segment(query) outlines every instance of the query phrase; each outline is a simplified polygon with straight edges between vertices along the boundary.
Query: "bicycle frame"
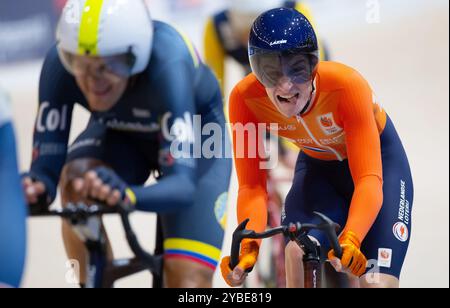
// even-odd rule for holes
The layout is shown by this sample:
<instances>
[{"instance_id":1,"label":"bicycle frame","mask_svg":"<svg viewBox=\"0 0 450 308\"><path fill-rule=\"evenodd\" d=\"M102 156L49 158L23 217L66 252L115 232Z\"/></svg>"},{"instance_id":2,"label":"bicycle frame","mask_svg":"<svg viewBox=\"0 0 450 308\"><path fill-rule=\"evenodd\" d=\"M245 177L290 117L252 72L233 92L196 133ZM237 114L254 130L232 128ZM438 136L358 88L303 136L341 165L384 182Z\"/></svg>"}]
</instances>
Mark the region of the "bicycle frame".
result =
<instances>
[{"instance_id":1,"label":"bicycle frame","mask_svg":"<svg viewBox=\"0 0 450 308\"><path fill-rule=\"evenodd\" d=\"M129 215L134 211L126 205L120 205L114 208L94 205L89 207L81 203L79 204L69 204L62 210L49 211L47 210L40 213L35 213L31 216L37 217L42 216L53 216L60 217L68 221L77 235L83 242L88 251L89 257L88 265L86 269L87 279L86 288L111 288L117 280L140 272L148 269L153 275L154 279L154 287L162 287L162 276L163 260L162 253L157 255L152 255L146 252L139 243L137 237L132 228L129 219ZM136 258L128 259L121 259L110 261L107 258L107 245L106 236L102 228L101 217L106 214L119 214L126 236L127 241Z\"/></svg>"},{"instance_id":2,"label":"bicycle frame","mask_svg":"<svg viewBox=\"0 0 450 308\"><path fill-rule=\"evenodd\" d=\"M259 233L245 229L249 221L248 219L241 223L237 228L233 235L233 239L231 251L231 255L230 268L233 269L238 265L239 261L240 248L242 240L247 239L263 239L272 237L278 234L283 234L284 236L297 243L304 252L303 262L305 275L304 279L306 288L322 288L321 273L320 250L320 246L310 239L308 235L310 231L315 229L325 232L333 250L338 258L342 258L342 249L338 242L337 233L340 228L340 226L321 213L313 212L323 222L320 224L304 224L298 223L287 226L282 226ZM252 270L251 268L248 272Z\"/></svg>"}]
</instances>

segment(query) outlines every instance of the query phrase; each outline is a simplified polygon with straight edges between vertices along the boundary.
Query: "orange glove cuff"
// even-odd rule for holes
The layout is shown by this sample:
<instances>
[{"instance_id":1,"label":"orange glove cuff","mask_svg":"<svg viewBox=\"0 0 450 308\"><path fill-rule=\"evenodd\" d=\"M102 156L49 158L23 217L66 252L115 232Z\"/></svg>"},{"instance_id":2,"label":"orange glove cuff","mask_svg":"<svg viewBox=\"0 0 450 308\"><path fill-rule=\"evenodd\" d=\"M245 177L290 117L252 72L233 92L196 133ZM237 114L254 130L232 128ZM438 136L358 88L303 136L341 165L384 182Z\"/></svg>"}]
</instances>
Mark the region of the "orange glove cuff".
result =
<instances>
[{"instance_id":1,"label":"orange glove cuff","mask_svg":"<svg viewBox=\"0 0 450 308\"><path fill-rule=\"evenodd\" d=\"M361 241L360 241L355 233L351 231L346 231L348 232L344 232L342 236L339 239L339 243L342 245L347 244L351 244L359 249L360 247L361 249Z\"/></svg>"}]
</instances>

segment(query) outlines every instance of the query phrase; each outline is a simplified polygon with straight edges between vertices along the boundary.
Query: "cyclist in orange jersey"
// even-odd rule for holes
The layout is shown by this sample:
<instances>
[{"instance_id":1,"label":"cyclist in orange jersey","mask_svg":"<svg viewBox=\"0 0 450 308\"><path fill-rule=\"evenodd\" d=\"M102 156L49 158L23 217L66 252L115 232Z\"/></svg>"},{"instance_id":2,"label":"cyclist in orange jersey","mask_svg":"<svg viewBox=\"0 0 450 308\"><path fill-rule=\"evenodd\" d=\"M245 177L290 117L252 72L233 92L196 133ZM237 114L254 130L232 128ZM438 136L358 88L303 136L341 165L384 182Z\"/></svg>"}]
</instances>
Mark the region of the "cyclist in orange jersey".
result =
<instances>
[{"instance_id":1,"label":"cyclist in orange jersey","mask_svg":"<svg viewBox=\"0 0 450 308\"><path fill-rule=\"evenodd\" d=\"M259 232L265 229L267 218L267 192L266 187L267 163L260 153L264 138L256 126L264 125L267 130L291 141L301 149L298 159L292 188L287 198L281 223L286 224L298 221L316 223L313 211L320 211L343 226L340 242L343 248L343 258L337 259L331 250L328 256L336 270L346 272L360 278L357 282L363 287L398 287L401 270L410 241L413 186L408 159L392 122L380 105L366 80L354 69L335 62L319 62L318 47L315 33L308 19L296 10L282 8L265 12L254 22L249 43L249 55L253 73L240 82L233 90L230 100L230 118L233 128L235 159L239 182L238 209L239 222L250 219L247 228ZM243 241L239 266L233 269L229 268L229 258L223 258L221 267L224 278L232 286L240 285L245 279L247 272L256 264L260 242L252 240ZM301 251L296 244L288 243L286 250L287 286L292 287L302 287ZM328 242L320 233L312 232L312 236L324 245ZM379 272L378 279L370 279L373 272Z\"/></svg>"}]
</instances>

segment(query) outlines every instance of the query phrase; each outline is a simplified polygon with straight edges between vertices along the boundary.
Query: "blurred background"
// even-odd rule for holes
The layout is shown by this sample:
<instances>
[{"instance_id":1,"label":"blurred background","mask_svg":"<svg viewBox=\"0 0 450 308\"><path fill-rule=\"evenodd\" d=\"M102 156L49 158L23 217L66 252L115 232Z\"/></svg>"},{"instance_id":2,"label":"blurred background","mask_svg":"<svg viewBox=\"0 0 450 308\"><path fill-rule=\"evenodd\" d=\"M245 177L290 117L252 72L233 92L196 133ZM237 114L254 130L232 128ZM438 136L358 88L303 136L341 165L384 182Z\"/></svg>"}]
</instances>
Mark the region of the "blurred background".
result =
<instances>
[{"instance_id":1,"label":"blurred background","mask_svg":"<svg viewBox=\"0 0 450 308\"><path fill-rule=\"evenodd\" d=\"M395 124L409 156L415 183L415 196L413 214L413 235L401 282L402 287L449 287L449 32L449 2L445 0L310 0L305 2L309 5L316 20L318 31L327 44L333 60L344 63L359 70L368 80ZM40 69L46 52L54 42L54 29L65 0L0 0L0 86L8 91L13 101L14 117L22 170L27 170L31 161L32 135L38 103L38 84ZM28 224L28 252L26 272L23 283L23 287L78 287L71 279L60 233L60 222L55 219L31 219ZM225 6L226 0L148 0L154 18L174 24L190 36L201 53L203 49L203 30L208 17ZM155 216L147 214L134 214L133 223L144 246L149 249L153 248L154 238ZM130 256L118 219L108 217L106 224L117 257ZM237 183L233 181L229 207L227 239L224 245L224 252L228 254L230 246L230 235L236 226L235 202ZM150 285L150 277L146 274L141 274L119 282L117 287L146 287ZM88 118L87 112L76 108L72 132L72 139L84 128ZM231 72L226 81L226 94L243 75L238 66L230 62ZM215 285L219 287L225 286L217 274Z\"/></svg>"}]
</instances>

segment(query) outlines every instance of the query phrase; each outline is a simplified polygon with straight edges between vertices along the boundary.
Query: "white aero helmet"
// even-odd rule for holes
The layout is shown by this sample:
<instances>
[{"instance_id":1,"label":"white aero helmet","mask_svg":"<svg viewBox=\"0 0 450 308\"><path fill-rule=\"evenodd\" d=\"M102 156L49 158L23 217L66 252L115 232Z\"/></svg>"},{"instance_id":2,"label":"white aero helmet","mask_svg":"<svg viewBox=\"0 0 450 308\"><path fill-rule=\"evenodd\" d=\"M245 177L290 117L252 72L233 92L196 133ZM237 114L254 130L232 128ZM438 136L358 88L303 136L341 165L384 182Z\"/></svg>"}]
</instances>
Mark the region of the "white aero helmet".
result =
<instances>
[{"instance_id":1,"label":"white aero helmet","mask_svg":"<svg viewBox=\"0 0 450 308\"><path fill-rule=\"evenodd\" d=\"M111 69L119 74L127 77L143 72L149 63L153 44L154 28L149 10L144 0L69 0L65 6L57 28L57 47L61 60L68 71L74 73L73 59L77 56L99 57L104 58Z\"/></svg>"},{"instance_id":2,"label":"white aero helmet","mask_svg":"<svg viewBox=\"0 0 450 308\"><path fill-rule=\"evenodd\" d=\"M252 14L257 16L266 11L276 8L282 7L285 1L281 0L228 0L229 10L235 13L248 14Z\"/></svg>"}]
</instances>

